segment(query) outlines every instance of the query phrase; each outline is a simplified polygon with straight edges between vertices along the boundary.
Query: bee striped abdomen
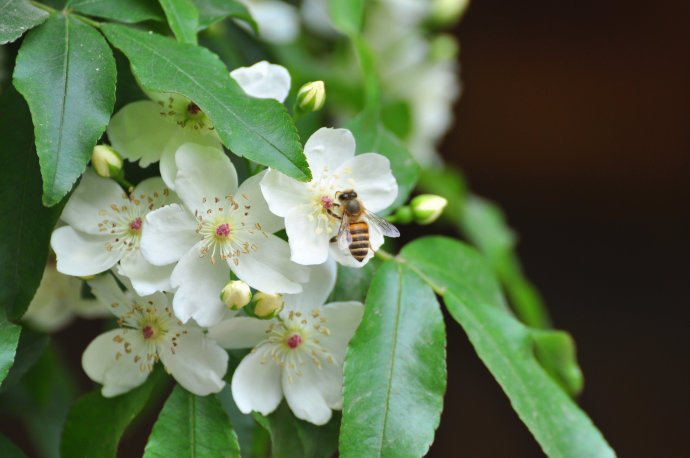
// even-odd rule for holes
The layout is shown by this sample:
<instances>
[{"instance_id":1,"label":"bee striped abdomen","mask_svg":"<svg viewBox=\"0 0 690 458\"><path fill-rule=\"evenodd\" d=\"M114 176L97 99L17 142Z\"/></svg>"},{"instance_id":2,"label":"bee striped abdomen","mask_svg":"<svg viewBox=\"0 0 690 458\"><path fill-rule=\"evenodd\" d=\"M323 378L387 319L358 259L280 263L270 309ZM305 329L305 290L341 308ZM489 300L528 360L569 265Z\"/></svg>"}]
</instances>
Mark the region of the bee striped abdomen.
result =
<instances>
[{"instance_id":1,"label":"bee striped abdomen","mask_svg":"<svg viewBox=\"0 0 690 458\"><path fill-rule=\"evenodd\" d=\"M354 222L349 224L349 231L352 237L352 241L349 246L350 253L357 261L362 262L368 254L369 248L369 232L367 223L362 221Z\"/></svg>"}]
</instances>

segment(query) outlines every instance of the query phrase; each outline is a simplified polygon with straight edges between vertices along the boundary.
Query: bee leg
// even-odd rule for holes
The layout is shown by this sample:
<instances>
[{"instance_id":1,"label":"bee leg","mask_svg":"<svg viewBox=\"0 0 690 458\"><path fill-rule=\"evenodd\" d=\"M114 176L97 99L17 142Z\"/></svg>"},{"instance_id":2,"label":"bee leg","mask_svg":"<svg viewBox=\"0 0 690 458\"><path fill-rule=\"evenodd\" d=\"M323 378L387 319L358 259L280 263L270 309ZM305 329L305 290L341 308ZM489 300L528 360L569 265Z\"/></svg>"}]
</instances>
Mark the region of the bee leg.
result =
<instances>
[{"instance_id":1,"label":"bee leg","mask_svg":"<svg viewBox=\"0 0 690 458\"><path fill-rule=\"evenodd\" d=\"M329 209L326 209L327 213L332 216L340 220L342 219L341 216L338 215L333 212ZM334 205L336 205L335 203Z\"/></svg>"}]
</instances>

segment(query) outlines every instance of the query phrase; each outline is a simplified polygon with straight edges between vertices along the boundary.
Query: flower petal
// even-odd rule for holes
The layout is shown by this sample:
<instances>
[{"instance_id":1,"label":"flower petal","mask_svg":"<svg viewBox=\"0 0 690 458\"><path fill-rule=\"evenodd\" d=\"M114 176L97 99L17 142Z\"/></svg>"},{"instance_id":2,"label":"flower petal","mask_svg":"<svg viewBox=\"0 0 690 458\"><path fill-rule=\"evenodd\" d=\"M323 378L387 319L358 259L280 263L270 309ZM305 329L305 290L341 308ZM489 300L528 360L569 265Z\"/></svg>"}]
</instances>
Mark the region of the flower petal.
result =
<instances>
[{"instance_id":1,"label":"flower petal","mask_svg":"<svg viewBox=\"0 0 690 458\"><path fill-rule=\"evenodd\" d=\"M284 302L284 308L281 314L285 314L289 311L299 311L303 313L308 313L324 304L335 284L337 270L335 261L330 257L325 263L310 268L309 277L309 281L303 284L303 289L301 293L295 294L286 294L283 296Z\"/></svg>"},{"instance_id":2,"label":"flower petal","mask_svg":"<svg viewBox=\"0 0 690 458\"><path fill-rule=\"evenodd\" d=\"M94 171L88 168L83 175L79 184L65 206L60 218L76 229L86 233L96 235L101 233L98 225L105 218L98 213L103 210L109 210L112 204L123 204L123 190L117 183L112 180L99 177Z\"/></svg>"},{"instance_id":3,"label":"flower petal","mask_svg":"<svg viewBox=\"0 0 690 458\"><path fill-rule=\"evenodd\" d=\"M217 197L222 199L226 196L235 194L237 190L237 176L235 168L222 150L211 147L206 147L191 143L184 143L175 154L175 160L178 170L175 180L175 189L187 208L192 212L205 210L202 204L207 200Z\"/></svg>"},{"instance_id":4,"label":"flower petal","mask_svg":"<svg viewBox=\"0 0 690 458\"><path fill-rule=\"evenodd\" d=\"M192 215L179 204L171 204L148 213L143 226L140 248L145 259L155 265L167 265L179 260L193 245L199 241L199 237L196 233L197 224Z\"/></svg>"},{"instance_id":5,"label":"flower petal","mask_svg":"<svg viewBox=\"0 0 690 458\"><path fill-rule=\"evenodd\" d=\"M208 338L215 340L221 347L231 349L252 348L257 345L266 338L266 332L273 320L262 320L246 317L235 317L221 322L208 330Z\"/></svg>"},{"instance_id":6,"label":"flower petal","mask_svg":"<svg viewBox=\"0 0 690 458\"><path fill-rule=\"evenodd\" d=\"M267 416L276 409L282 398L282 394L280 379L282 369L265 353L264 349L260 347L257 352L250 353L242 359L234 373L231 384L233 398L240 411L246 414L255 411Z\"/></svg>"},{"instance_id":7,"label":"flower petal","mask_svg":"<svg viewBox=\"0 0 690 458\"><path fill-rule=\"evenodd\" d=\"M332 412L318 388L319 384L317 370L315 364L307 364L301 368L302 376L290 378L287 371L283 371L281 385L289 406L297 418L305 420L317 425L322 425L328 422L331 417Z\"/></svg>"},{"instance_id":8,"label":"flower petal","mask_svg":"<svg viewBox=\"0 0 690 458\"><path fill-rule=\"evenodd\" d=\"M174 265L158 266L153 265L146 260L141 253L139 249L126 255L121 259L118 272L123 275L129 278L133 287L139 296L143 296L150 295L157 291L172 291L170 279Z\"/></svg>"},{"instance_id":9,"label":"flower petal","mask_svg":"<svg viewBox=\"0 0 690 458\"><path fill-rule=\"evenodd\" d=\"M110 274L99 276L87 281L93 295L113 313L118 318L130 311L130 307L134 299L125 292L121 290L119 286L115 280Z\"/></svg>"},{"instance_id":10,"label":"flower petal","mask_svg":"<svg viewBox=\"0 0 690 458\"><path fill-rule=\"evenodd\" d=\"M145 353L143 345L135 340L131 347L131 353L124 354L122 341L123 329L115 329L102 334L94 339L87 347L82 356L82 366L86 374L93 380L104 385L101 392L104 397L112 397L126 392L142 384L146 379L149 373L148 367L141 371L140 364L134 361L135 356Z\"/></svg>"},{"instance_id":11,"label":"flower petal","mask_svg":"<svg viewBox=\"0 0 690 458\"><path fill-rule=\"evenodd\" d=\"M391 171L390 162L385 156L375 153L365 153L354 157L341 164L334 173L340 177L339 181L343 186L355 189L361 202L369 211L376 212L383 210L393 203L398 193L397 183Z\"/></svg>"},{"instance_id":12,"label":"flower petal","mask_svg":"<svg viewBox=\"0 0 690 458\"><path fill-rule=\"evenodd\" d=\"M70 226L64 226L53 231L51 238L51 245L57 256L57 270L65 275L84 276L94 275L105 271L115 265L122 255L119 250L107 250L106 243L110 240L109 236L93 235L76 231Z\"/></svg>"},{"instance_id":13,"label":"flower petal","mask_svg":"<svg viewBox=\"0 0 690 458\"><path fill-rule=\"evenodd\" d=\"M308 183L304 183L289 177L276 170L270 169L264 176L261 182L261 189L271 211L275 214L284 217L293 208L303 203L308 203L310 200L310 195L308 187Z\"/></svg>"},{"instance_id":14,"label":"flower petal","mask_svg":"<svg viewBox=\"0 0 690 458\"><path fill-rule=\"evenodd\" d=\"M277 216L270 211L261 190L260 184L266 172L263 172L254 176L247 178L240 186L237 192L237 202L243 205L252 205L249 214L244 220L247 225L252 226L259 223L263 231L270 233L276 232L284 228L284 223L283 218Z\"/></svg>"},{"instance_id":15,"label":"flower petal","mask_svg":"<svg viewBox=\"0 0 690 458\"><path fill-rule=\"evenodd\" d=\"M289 72L284 67L264 61L261 61L249 67L240 67L230 72L230 76L238 83L244 92L251 96L259 98L271 98L283 103L289 92L291 84Z\"/></svg>"},{"instance_id":16,"label":"flower petal","mask_svg":"<svg viewBox=\"0 0 690 458\"><path fill-rule=\"evenodd\" d=\"M161 117L161 108L156 102L145 100L127 104L112 117L107 129L107 134L113 148L125 158L131 161L140 160L139 166L145 167L158 160L170 141L181 129L177 125Z\"/></svg>"},{"instance_id":17,"label":"flower petal","mask_svg":"<svg viewBox=\"0 0 690 458\"><path fill-rule=\"evenodd\" d=\"M255 232L255 234L247 236L247 241L256 246L257 250L252 250L247 254L242 254L238 257L228 260L228 264L234 273L253 288L269 294L282 293L296 293L302 290L302 283L308 280L308 270L303 266L294 263L289 260L289 246L285 241L273 235ZM236 259L238 264L233 263Z\"/></svg>"},{"instance_id":18,"label":"flower petal","mask_svg":"<svg viewBox=\"0 0 690 458\"><path fill-rule=\"evenodd\" d=\"M196 326L185 326L186 334L182 334L178 339L178 345L174 347L174 354L172 345L158 349L160 358L175 380L189 391L199 396L205 396L211 393L218 393L225 385L223 378L227 370L228 354L214 342L205 337L202 330Z\"/></svg>"},{"instance_id":19,"label":"flower petal","mask_svg":"<svg viewBox=\"0 0 690 458\"><path fill-rule=\"evenodd\" d=\"M225 262L219 261L213 264L208 257L199 257L199 245L195 245L181 258L173 271L171 279L173 287L178 287L173 300L173 307L176 315L181 321L186 322L192 317L199 325L206 327L214 325L222 319L226 307L220 299L220 292L229 278L228 268Z\"/></svg>"},{"instance_id":20,"label":"flower petal","mask_svg":"<svg viewBox=\"0 0 690 458\"><path fill-rule=\"evenodd\" d=\"M347 345L354 334L362 319L364 311L364 304L354 301L338 302L330 303L320 309L320 315L327 320L325 325L329 330L329 335L324 336L321 340L324 347L328 349L341 363L344 359Z\"/></svg>"},{"instance_id":21,"label":"flower petal","mask_svg":"<svg viewBox=\"0 0 690 458\"><path fill-rule=\"evenodd\" d=\"M325 172L333 172L344 162L354 157L356 145L355 140L351 132L346 129L320 128L308 139L304 147L304 152L311 171L314 177L318 177Z\"/></svg>"},{"instance_id":22,"label":"flower petal","mask_svg":"<svg viewBox=\"0 0 690 458\"><path fill-rule=\"evenodd\" d=\"M291 209L287 214L285 218L285 223L286 231L291 252L291 260L299 264L308 265L321 264L325 262L328 257L329 235L325 230L318 231L317 219L312 218L310 220L307 208L298 206Z\"/></svg>"},{"instance_id":23,"label":"flower petal","mask_svg":"<svg viewBox=\"0 0 690 458\"><path fill-rule=\"evenodd\" d=\"M169 188L161 177L153 177L141 181L134 189L132 193L132 198L137 199L146 199L145 204L148 205L153 204L153 210L168 204L181 202L180 200L174 192L170 192ZM148 201L149 196L153 201Z\"/></svg>"},{"instance_id":24,"label":"flower petal","mask_svg":"<svg viewBox=\"0 0 690 458\"><path fill-rule=\"evenodd\" d=\"M296 38L299 32L299 15L297 9L293 6L280 1L270 0L259 1L243 2L247 7L252 17L258 24L261 38L272 43L290 43Z\"/></svg>"}]
</instances>

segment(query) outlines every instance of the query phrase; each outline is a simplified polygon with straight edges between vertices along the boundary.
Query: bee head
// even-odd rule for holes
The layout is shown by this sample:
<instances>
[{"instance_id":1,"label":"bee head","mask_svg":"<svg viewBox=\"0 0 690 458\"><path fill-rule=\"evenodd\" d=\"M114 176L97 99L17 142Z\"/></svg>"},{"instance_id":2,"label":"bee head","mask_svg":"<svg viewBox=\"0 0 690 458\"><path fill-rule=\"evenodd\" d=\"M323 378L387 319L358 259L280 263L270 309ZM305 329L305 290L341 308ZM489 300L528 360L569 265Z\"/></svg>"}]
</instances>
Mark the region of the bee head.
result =
<instances>
[{"instance_id":1,"label":"bee head","mask_svg":"<svg viewBox=\"0 0 690 458\"><path fill-rule=\"evenodd\" d=\"M345 191L336 193L336 196L338 200L342 202L343 201L349 200L357 198L357 193L353 190L347 190Z\"/></svg>"}]
</instances>

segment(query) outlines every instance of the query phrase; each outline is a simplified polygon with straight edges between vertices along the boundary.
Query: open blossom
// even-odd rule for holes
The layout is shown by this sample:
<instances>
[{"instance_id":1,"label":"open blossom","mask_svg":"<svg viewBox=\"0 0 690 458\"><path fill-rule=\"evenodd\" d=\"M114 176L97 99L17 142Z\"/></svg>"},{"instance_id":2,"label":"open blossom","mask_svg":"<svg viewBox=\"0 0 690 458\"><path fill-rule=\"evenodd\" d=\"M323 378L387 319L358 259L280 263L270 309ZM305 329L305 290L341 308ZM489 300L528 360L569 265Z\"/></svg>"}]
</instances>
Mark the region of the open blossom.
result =
<instances>
[{"instance_id":1,"label":"open blossom","mask_svg":"<svg viewBox=\"0 0 690 458\"><path fill-rule=\"evenodd\" d=\"M354 267L362 267L383 242L383 236L374 225L369 225L369 236L370 248L363 262L356 261L347 250L339 247L337 243L330 243L330 239L337 234L340 222L333 214L339 215L336 196L337 191L355 190L360 201L368 211L375 212L385 209L395 200L398 190L397 183L391 172L389 159L377 153L368 153L355 156L355 141L350 131L345 129L321 128L312 135L305 144L304 153L313 176L311 182L305 183L289 177L275 170L270 170L261 183L262 191L272 212L285 218L285 227L289 240L292 261L302 264L321 264L327 260L329 253L340 263Z\"/></svg>"},{"instance_id":2,"label":"open blossom","mask_svg":"<svg viewBox=\"0 0 690 458\"><path fill-rule=\"evenodd\" d=\"M172 204L150 213L147 217L147 224L142 237L142 250L145 257L156 266L177 262L172 274L172 286L177 288L173 304L176 315L184 322L193 317L201 326L209 326L219 321L227 309L219 296L230 276L230 271L253 288L270 293L297 293L308 277L307 269L289 261L289 248L286 242L272 234L283 227L281 219L270 213L259 187L260 175L249 178L238 189L236 171L226 155L214 148L207 148L185 143L177 152L175 157L178 170L174 185L184 205Z\"/></svg>"},{"instance_id":3,"label":"open blossom","mask_svg":"<svg viewBox=\"0 0 690 458\"><path fill-rule=\"evenodd\" d=\"M292 295L284 295L285 307L278 317L268 320L245 317L237 317L226 320L209 330L209 336L226 348L254 348L241 362L234 373L231 385L233 397L239 409L244 413L255 411L267 415L276 409L284 395L295 416L318 425L327 423L334 409L342 409L343 364L347 345L363 317L363 305L358 302L337 302L323 305L335 282L335 262L329 262L311 269L310 282L304 285L303 293Z\"/></svg>"},{"instance_id":4,"label":"open blossom","mask_svg":"<svg viewBox=\"0 0 690 458\"><path fill-rule=\"evenodd\" d=\"M83 298L81 294L82 286L82 280L59 273L56 268L55 254L51 251L40 284L29 306L22 319L33 327L44 332L50 332L58 330L65 326L76 316L91 318L108 316L111 314L106 307L98 301L92 298Z\"/></svg>"},{"instance_id":5,"label":"open blossom","mask_svg":"<svg viewBox=\"0 0 690 458\"><path fill-rule=\"evenodd\" d=\"M84 173L81 181L65 206L60 218L69 225L56 229L51 236L51 245L57 256L57 270L64 274L76 276L90 276L106 271L119 263L119 272L131 279L134 289L141 295L151 294L155 291L170 290L170 277L173 266L154 266L143 258L139 249L142 231L146 225L146 215L152 210L177 200L175 194L169 191L161 178L150 178L143 181L127 195L118 184L109 179L100 178L90 169Z\"/></svg>"},{"instance_id":6,"label":"open blossom","mask_svg":"<svg viewBox=\"0 0 690 458\"><path fill-rule=\"evenodd\" d=\"M202 396L218 392L224 387L223 377L227 369L228 356L226 352L206 336L201 328L193 322L183 324L173 314L169 304L169 295L160 292L144 297L127 294L120 289L112 276L104 275L88 281L95 296L109 307L118 319L119 328L107 332L95 338L86 349L82 358L83 369L92 380L103 384L102 395L108 398L126 392L142 384L160 359L166 369L184 388L193 393Z\"/></svg>"},{"instance_id":7,"label":"open blossom","mask_svg":"<svg viewBox=\"0 0 690 458\"><path fill-rule=\"evenodd\" d=\"M146 167L155 161L160 161L160 172L164 181L172 190L177 170L174 155L178 148L185 143L193 143L222 150L222 144L211 121L196 103L179 94L145 91L151 100L138 101L126 105L113 116L107 128L107 134L113 148L130 161L139 161L140 167ZM246 93L257 98L272 98L285 100L290 87L290 75L284 67L263 61L250 67L234 70L231 75Z\"/></svg>"}]
</instances>

